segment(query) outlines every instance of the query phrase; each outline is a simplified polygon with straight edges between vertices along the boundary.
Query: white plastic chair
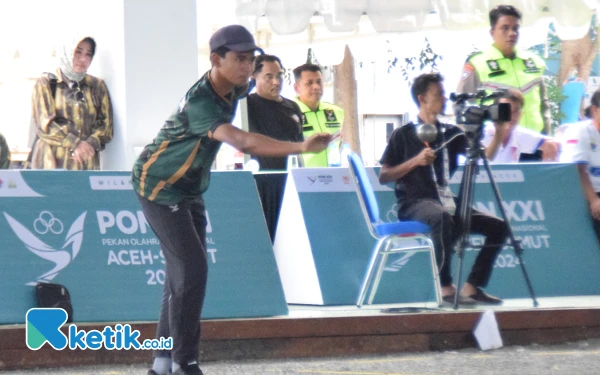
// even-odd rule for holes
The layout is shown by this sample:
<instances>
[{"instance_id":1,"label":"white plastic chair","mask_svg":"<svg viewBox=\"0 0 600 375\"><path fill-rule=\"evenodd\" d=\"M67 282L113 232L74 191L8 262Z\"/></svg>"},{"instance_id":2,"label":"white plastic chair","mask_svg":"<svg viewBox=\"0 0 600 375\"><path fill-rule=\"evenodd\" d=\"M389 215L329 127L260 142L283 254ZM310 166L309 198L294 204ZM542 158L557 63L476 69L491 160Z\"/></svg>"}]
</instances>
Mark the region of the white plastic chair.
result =
<instances>
[{"instance_id":1,"label":"white plastic chair","mask_svg":"<svg viewBox=\"0 0 600 375\"><path fill-rule=\"evenodd\" d=\"M414 221L404 221L389 223L381 222L379 214L379 207L374 192L363 163L359 155L355 153L348 154L349 167L355 183L357 195L370 233L377 241L372 251L372 255L364 278L356 304L359 308L363 305L368 289L370 293L366 304L372 304L389 254L405 252L429 252L433 279L438 306L442 306L442 297L438 271L433 243L428 235L432 231L428 225ZM413 245L416 239L419 245Z\"/></svg>"}]
</instances>

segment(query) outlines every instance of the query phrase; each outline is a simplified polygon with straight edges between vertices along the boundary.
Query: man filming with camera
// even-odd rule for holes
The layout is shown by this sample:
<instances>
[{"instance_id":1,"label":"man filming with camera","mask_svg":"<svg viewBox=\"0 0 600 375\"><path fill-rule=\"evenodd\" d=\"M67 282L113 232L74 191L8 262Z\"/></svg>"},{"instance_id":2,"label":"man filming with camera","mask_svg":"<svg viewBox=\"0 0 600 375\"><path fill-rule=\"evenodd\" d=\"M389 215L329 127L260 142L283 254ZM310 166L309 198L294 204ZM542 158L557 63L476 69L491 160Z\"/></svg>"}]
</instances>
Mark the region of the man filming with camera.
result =
<instances>
[{"instance_id":1,"label":"man filming with camera","mask_svg":"<svg viewBox=\"0 0 600 375\"><path fill-rule=\"evenodd\" d=\"M467 138L462 130L457 126L439 123L437 116L444 113L447 100L442 84L443 76L436 74L421 74L414 80L411 90L413 99L419 109L418 123L410 123L394 131L380 161L382 165L379 178L380 183L395 182L395 192L399 208L398 214L399 220L412 220L424 223L431 227L444 303L454 304L457 289L453 282L451 272L451 258L454 245L461 233L457 228L457 221L454 212L459 203L449 190L448 182L457 166L457 155L465 153L468 145ZM497 305L502 303L501 299L485 293L482 289L489 281L495 260L508 236L508 227L503 220L472 210L470 232L484 235L486 238L467 279L458 295L458 303L462 305L487 304ZM419 138L418 130L421 124L433 124L438 132L433 141L424 141ZM502 143L502 138L498 135L493 142Z\"/></svg>"}]
</instances>

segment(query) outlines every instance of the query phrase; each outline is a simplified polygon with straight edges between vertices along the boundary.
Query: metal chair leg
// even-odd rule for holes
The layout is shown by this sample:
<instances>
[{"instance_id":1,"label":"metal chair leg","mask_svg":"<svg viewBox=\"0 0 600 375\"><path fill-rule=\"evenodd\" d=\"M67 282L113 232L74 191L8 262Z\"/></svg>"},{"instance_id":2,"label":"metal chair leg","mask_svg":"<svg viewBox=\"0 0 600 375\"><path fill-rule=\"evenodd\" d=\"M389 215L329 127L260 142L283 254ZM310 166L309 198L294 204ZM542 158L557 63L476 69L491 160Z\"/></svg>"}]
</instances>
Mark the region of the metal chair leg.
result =
<instances>
[{"instance_id":1,"label":"metal chair leg","mask_svg":"<svg viewBox=\"0 0 600 375\"><path fill-rule=\"evenodd\" d=\"M386 252L384 253L383 253L379 263L378 264L376 268L375 277L371 286L371 291L367 304L371 305L372 304L379 285L385 265L389 255L390 254Z\"/></svg>"},{"instance_id":2,"label":"metal chair leg","mask_svg":"<svg viewBox=\"0 0 600 375\"><path fill-rule=\"evenodd\" d=\"M436 258L434 246L432 241L428 238L424 239L429 246L430 260L434 285L435 295L436 293L436 299L438 307L442 307L443 302L442 297L441 286L439 278L439 271Z\"/></svg>"},{"instance_id":3,"label":"metal chair leg","mask_svg":"<svg viewBox=\"0 0 600 375\"><path fill-rule=\"evenodd\" d=\"M380 255L380 247L383 241L384 240L379 240L376 244L373 251L372 255L367 272L364 278L356 305L360 307L363 305L366 294L369 287L371 283L373 276L373 272L375 268L375 265Z\"/></svg>"},{"instance_id":4,"label":"metal chair leg","mask_svg":"<svg viewBox=\"0 0 600 375\"><path fill-rule=\"evenodd\" d=\"M365 298L367 299L366 304L372 304L382 277L386 262L390 253L397 253L389 249L395 247L394 243L389 239L380 239L374 247L373 252L366 275L365 275L356 305L360 308L365 302ZM429 237L419 238L419 246L405 249L405 251L422 251L427 250L430 255L430 260L437 304L440 308L443 304L442 299L441 286L439 278L439 273L433 243Z\"/></svg>"}]
</instances>

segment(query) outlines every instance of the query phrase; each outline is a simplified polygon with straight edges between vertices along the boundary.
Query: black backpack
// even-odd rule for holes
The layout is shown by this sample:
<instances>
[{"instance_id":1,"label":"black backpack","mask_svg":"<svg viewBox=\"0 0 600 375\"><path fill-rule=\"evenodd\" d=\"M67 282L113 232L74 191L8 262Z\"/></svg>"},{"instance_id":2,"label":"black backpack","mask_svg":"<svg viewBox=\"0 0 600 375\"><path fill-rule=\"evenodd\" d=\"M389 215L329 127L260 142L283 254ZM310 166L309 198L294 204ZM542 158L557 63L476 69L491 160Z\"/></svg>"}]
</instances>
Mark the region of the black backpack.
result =
<instances>
[{"instance_id":1,"label":"black backpack","mask_svg":"<svg viewBox=\"0 0 600 375\"><path fill-rule=\"evenodd\" d=\"M67 322L73 322L73 308L71 302L70 295L67 289L63 285L50 283L36 283L36 295L39 307L44 308L63 308L68 314Z\"/></svg>"}]
</instances>

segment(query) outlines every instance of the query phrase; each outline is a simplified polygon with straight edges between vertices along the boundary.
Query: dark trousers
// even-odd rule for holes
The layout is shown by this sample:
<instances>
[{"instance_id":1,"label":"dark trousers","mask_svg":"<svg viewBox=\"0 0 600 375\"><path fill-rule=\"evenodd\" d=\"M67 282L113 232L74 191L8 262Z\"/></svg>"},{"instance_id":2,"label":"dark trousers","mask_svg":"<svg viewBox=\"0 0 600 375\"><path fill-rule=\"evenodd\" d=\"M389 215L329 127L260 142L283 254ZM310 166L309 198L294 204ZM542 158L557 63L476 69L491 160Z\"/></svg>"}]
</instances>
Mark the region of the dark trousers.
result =
<instances>
[{"instance_id":1,"label":"dark trousers","mask_svg":"<svg viewBox=\"0 0 600 375\"><path fill-rule=\"evenodd\" d=\"M185 364L198 359L200 332L200 316L205 296L208 268L206 245L206 227L207 223L204 204L203 200L195 201L183 201L174 206L160 205L137 195L146 219L160 241L165 260L165 281L163 289L162 303L156 337L157 339L171 337L173 341L173 347L171 351L156 351L154 356L165 357L171 357L174 362L181 364Z\"/></svg>"},{"instance_id":2,"label":"dark trousers","mask_svg":"<svg viewBox=\"0 0 600 375\"><path fill-rule=\"evenodd\" d=\"M439 201L431 199L421 199L409 204L403 204L398 213L399 220L413 220L428 224L432 229L432 239L436 253L436 259L440 273L440 282L443 287L452 285L451 260L454 245L460 234L456 229L456 218L445 211L442 205ZM485 287L490 279L494 263L508 235L508 228L503 220L480 212L472 209L470 232L486 236L484 245L480 250L466 282L475 286Z\"/></svg>"}]
</instances>

